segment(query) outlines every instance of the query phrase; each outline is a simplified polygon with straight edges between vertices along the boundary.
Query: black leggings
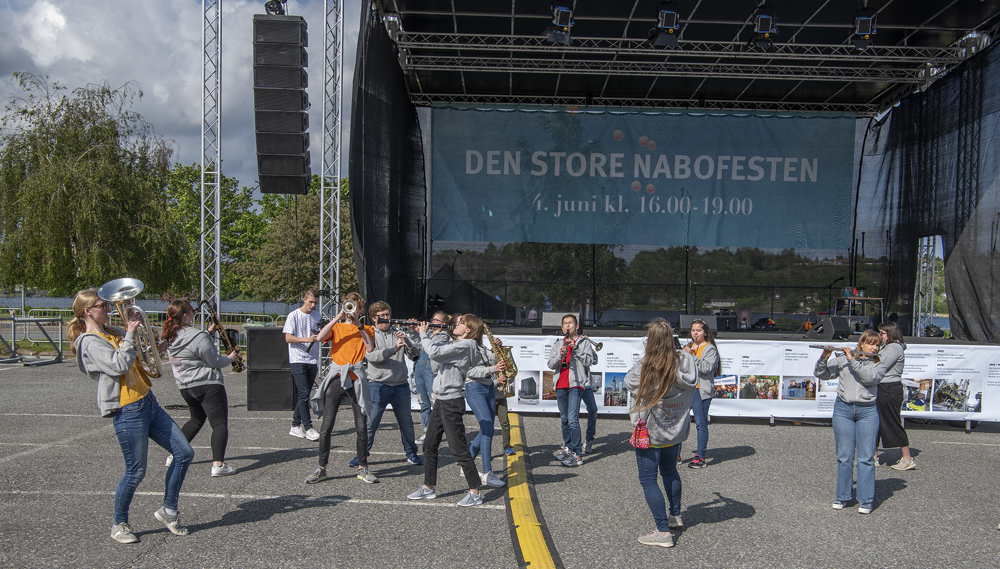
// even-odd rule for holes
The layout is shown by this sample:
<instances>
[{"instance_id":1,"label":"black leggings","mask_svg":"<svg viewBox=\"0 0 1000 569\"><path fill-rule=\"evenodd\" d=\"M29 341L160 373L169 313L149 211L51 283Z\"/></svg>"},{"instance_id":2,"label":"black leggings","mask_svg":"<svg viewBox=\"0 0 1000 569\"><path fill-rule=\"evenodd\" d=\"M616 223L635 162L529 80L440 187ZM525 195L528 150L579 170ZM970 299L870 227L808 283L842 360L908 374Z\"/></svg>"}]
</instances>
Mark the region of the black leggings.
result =
<instances>
[{"instance_id":1,"label":"black leggings","mask_svg":"<svg viewBox=\"0 0 1000 569\"><path fill-rule=\"evenodd\" d=\"M451 454L461 466L470 489L477 489L481 484L477 469L470 453L465 432L464 415L466 404L464 397L454 399L435 399L424 443L424 485L432 489L437 483L438 451L443 436L447 436Z\"/></svg>"},{"instance_id":2,"label":"black leggings","mask_svg":"<svg viewBox=\"0 0 1000 569\"><path fill-rule=\"evenodd\" d=\"M367 467L367 420L358 403L356 391L353 387L347 390L342 387L340 377L336 377L329 382L325 395L319 443L319 466L324 468L328 465L331 442L331 435L341 401L345 396L350 400L353 412L356 435L356 448L359 467Z\"/></svg>"},{"instance_id":3,"label":"black leggings","mask_svg":"<svg viewBox=\"0 0 1000 569\"><path fill-rule=\"evenodd\" d=\"M190 419L182 426L182 431L189 443L196 436L204 424L207 418L212 428L211 445L213 457L213 461L223 462L228 440L228 399L224 385L212 384L180 389L180 394L189 407Z\"/></svg>"}]
</instances>

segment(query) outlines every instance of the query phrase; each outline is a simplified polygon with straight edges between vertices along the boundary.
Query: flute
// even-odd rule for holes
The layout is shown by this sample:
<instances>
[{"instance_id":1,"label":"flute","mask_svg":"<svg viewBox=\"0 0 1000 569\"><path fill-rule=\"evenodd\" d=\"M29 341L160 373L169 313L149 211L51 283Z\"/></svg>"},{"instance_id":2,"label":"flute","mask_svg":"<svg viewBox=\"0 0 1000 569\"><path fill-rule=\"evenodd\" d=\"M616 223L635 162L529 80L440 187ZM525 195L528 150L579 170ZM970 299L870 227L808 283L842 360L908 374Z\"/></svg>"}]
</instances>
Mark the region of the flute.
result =
<instances>
[{"instance_id":1,"label":"flute","mask_svg":"<svg viewBox=\"0 0 1000 569\"><path fill-rule=\"evenodd\" d=\"M831 351L837 353L845 353L843 348L839 348L831 345L809 345L809 348L819 349ZM880 355L877 353L869 353L865 352L853 351L853 355L861 356L874 357Z\"/></svg>"}]
</instances>

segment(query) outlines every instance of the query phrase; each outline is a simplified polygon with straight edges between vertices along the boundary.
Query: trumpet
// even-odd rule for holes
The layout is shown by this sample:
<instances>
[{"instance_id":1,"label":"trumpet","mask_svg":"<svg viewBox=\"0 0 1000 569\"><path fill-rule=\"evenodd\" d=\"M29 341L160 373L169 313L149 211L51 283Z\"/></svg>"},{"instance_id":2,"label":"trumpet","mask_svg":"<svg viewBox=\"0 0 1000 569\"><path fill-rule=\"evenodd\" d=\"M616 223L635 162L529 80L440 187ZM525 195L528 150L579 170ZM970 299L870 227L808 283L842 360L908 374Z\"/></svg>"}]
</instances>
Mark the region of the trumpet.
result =
<instances>
[{"instance_id":1,"label":"trumpet","mask_svg":"<svg viewBox=\"0 0 1000 569\"><path fill-rule=\"evenodd\" d=\"M831 351L837 353L845 353L843 348L836 347L831 345L808 345L809 348L826 350ZM854 355L866 357L875 357L879 355L878 353L870 353L857 351L853 351Z\"/></svg>"},{"instance_id":2,"label":"trumpet","mask_svg":"<svg viewBox=\"0 0 1000 569\"><path fill-rule=\"evenodd\" d=\"M358 307L356 302L352 300L348 299L343 302L341 308L344 313L350 316L353 316L357 313Z\"/></svg>"},{"instance_id":3,"label":"trumpet","mask_svg":"<svg viewBox=\"0 0 1000 569\"><path fill-rule=\"evenodd\" d=\"M140 280L129 278L123 278L108 282L101 286L98 291L99 298L114 305L122 321L126 323L137 314L142 321L136 331L137 345L137 360L145 373L151 379L160 377L162 370L162 365L155 336L148 317L144 311L136 305L133 299L143 290L144 285Z\"/></svg>"}]
</instances>

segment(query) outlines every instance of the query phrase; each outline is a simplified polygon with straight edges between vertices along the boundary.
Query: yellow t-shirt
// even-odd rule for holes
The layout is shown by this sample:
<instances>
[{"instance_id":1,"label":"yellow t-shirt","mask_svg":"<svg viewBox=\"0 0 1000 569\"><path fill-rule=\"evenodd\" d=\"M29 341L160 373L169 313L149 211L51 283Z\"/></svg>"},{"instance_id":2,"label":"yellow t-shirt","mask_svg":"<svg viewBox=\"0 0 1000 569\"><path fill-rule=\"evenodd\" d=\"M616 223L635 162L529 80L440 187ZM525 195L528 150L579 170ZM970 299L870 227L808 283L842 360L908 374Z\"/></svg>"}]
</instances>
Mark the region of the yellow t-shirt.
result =
<instances>
[{"instance_id":1,"label":"yellow t-shirt","mask_svg":"<svg viewBox=\"0 0 1000 569\"><path fill-rule=\"evenodd\" d=\"M120 404L122 407L139 400L146 396L149 392L151 388L151 382L145 373L138 361L135 361L126 374L119 376L120 392ZM116 336L105 334L97 334L110 342L116 349L120 348L121 340Z\"/></svg>"}]
</instances>

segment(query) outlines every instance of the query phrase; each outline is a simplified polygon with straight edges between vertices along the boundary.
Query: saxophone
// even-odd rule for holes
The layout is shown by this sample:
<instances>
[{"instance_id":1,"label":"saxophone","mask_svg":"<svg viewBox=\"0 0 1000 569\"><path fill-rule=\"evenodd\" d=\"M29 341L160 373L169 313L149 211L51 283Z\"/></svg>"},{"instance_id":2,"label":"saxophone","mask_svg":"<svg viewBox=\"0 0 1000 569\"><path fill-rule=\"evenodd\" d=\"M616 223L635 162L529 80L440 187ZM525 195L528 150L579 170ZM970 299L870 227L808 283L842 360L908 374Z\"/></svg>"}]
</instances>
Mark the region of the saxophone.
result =
<instances>
[{"instance_id":1,"label":"saxophone","mask_svg":"<svg viewBox=\"0 0 1000 569\"><path fill-rule=\"evenodd\" d=\"M233 330L228 330L223 327L218 315L215 305L205 300L199 303L197 310L204 305L208 314L216 328L227 354L236 351L238 358L231 364L233 372L243 372L246 368L243 359L241 351L236 338L237 333Z\"/></svg>"},{"instance_id":2,"label":"saxophone","mask_svg":"<svg viewBox=\"0 0 1000 569\"><path fill-rule=\"evenodd\" d=\"M514 379L518 373L518 369L511 352L512 348L508 346L497 346L491 333L488 326L484 323L483 325L484 331L495 354L498 362L503 362L505 366L504 370L499 373L499 382L502 393L506 397L513 397L515 393Z\"/></svg>"}]
</instances>

